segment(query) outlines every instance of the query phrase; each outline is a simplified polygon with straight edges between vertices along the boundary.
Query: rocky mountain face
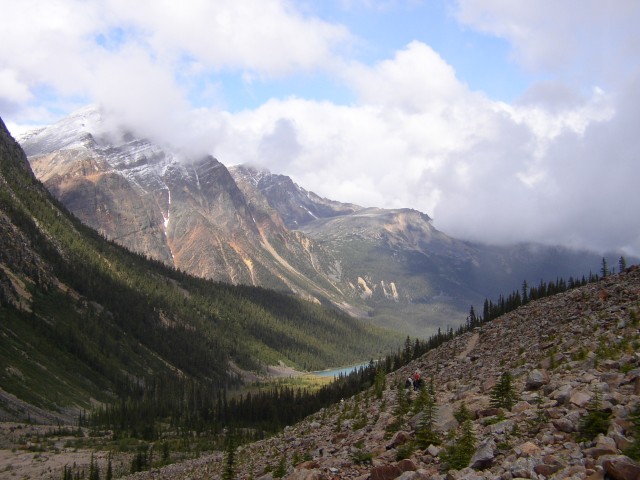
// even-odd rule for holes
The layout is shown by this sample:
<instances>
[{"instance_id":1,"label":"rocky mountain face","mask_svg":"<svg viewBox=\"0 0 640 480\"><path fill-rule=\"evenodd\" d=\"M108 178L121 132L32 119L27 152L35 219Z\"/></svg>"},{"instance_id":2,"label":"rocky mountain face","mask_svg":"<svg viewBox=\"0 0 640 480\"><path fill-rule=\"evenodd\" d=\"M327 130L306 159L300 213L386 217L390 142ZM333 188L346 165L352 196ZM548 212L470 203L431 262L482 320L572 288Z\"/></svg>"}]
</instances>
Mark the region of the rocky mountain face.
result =
<instances>
[{"instance_id":1,"label":"rocky mountain face","mask_svg":"<svg viewBox=\"0 0 640 480\"><path fill-rule=\"evenodd\" d=\"M334 262L315 246L313 240L288 230L277 213L264 210L241 191L225 166L210 156L194 158L134 137L125 131L105 128L102 114L95 107L89 107L49 127L33 133L22 139L22 145L37 176L57 198L85 223L123 246L197 276L235 284L256 285L294 292L306 298L330 298L340 294L338 276L333 274Z\"/></svg>"},{"instance_id":2,"label":"rocky mountain face","mask_svg":"<svg viewBox=\"0 0 640 480\"><path fill-rule=\"evenodd\" d=\"M189 392L206 391L209 399L225 389L239 387L249 375L255 380L269 371L269 366L281 364L301 370L314 370L357 362L393 348L402 341L396 333L375 328L360 320L282 292L203 280L139 255L105 239L66 210L36 178L20 145L10 136L0 118L0 366L0 421L28 420L47 423L76 423L80 412L129 398L133 388L170 383L179 392L189 381ZM224 167L209 157L183 168L178 177L197 176L198 192L194 192L186 182L172 190L177 199L168 212L168 228L159 232L170 239L204 234L198 227L183 224L189 220L206 226L210 223L209 235L220 225L235 233L241 246L243 232L261 232L250 220L245 201ZM94 205L109 206L95 186L116 179L140 206L143 198L157 206L161 201L145 195L142 182L132 184L121 180L126 177L99 170L104 158L91 157L91 151L83 162L86 173L73 174L75 163L64 164L50 179L57 180L62 192L69 182L85 185L79 192L93 195ZM190 202L198 203L199 217L180 217L179 208ZM175 184L173 166L169 163L162 178L171 189ZM64 149L56 155L69 159L78 152ZM222 189L217 169L232 187ZM179 248L170 251L176 257L184 255ZM175 398L181 403L186 397L178 394ZM95 141L86 136L81 143ZM177 219L170 217L177 208ZM103 211L108 219L111 210Z\"/></svg>"},{"instance_id":3,"label":"rocky mountain face","mask_svg":"<svg viewBox=\"0 0 640 480\"><path fill-rule=\"evenodd\" d=\"M235 453L235 478L267 480L281 476L288 479L357 479L362 480L411 479L464 480L487 479L640 479L640 465L624 454L640 433L632 415L640 405L640 331L640 268L635 266L620 274L559 295L535 301L449 341L388 376L379 396L373 388L289 427L276 437L240 447ZM225 466L222 453L130 477L138 479L219 479ZM421 394L404 388L405 379L418 369L433 388L432 430L439 439L420 444L420 433L429 412L424 404L416 409ZM448 432L463 432L470 432L472 446L466 460L456 470L447 466L453 443ZM497 387L506 373L511 375L511 408L495 406ZM597 413L602 420L599 434L590 427ZM469 421L461 428L463 404Z\"/></svg>"},{"instance_id":4,"label":"rocky mountain face","mask_svg":"<svg viewBox=\"0 0 640 480\"><path fill-rule=\"evenodd\" d=\"M358 305L361 312L380 324L422 337L461 322L469 311L470 304L480 307L486 298L495 299L497 295L517 290L525 279L530 285L563 277L588 275L599 268L602 257L594 253L538 244L490 245L462 241L436 229L428 215L412 209L366 208L350 204L342 204L321 198L293 183L290 178L238 165L229 170L247 197L261 199L262 204L281 215L287 227L297 229L331 255L341 278L349 288L341 288L350 303Z\"/></svg>"},{"instance_id":5,"label":"rocky mountain face","mask_svg":"<svg viewBox=\"0 0 640 480\"><path fill-rule=\"evenodd\" d=\"M25 136L21 141L35 174L61 202L84 222L119 244L192 274L224 282L262 286L290 292L315 301L331 303L356 316L369 318L374 322L419 337L463 322L471 304L479 308L485 300L511 291L525 280L532 284L572 275L585 275L600 266L600 255L537 245L491 246L459 241L436 229L428 216L416 210L367 208L325 199L296 185L289 177L245 166L226 167L211 156L194 158L110 127L97 108L89 107L55 124Z\"/></svg>"}]
</instances>

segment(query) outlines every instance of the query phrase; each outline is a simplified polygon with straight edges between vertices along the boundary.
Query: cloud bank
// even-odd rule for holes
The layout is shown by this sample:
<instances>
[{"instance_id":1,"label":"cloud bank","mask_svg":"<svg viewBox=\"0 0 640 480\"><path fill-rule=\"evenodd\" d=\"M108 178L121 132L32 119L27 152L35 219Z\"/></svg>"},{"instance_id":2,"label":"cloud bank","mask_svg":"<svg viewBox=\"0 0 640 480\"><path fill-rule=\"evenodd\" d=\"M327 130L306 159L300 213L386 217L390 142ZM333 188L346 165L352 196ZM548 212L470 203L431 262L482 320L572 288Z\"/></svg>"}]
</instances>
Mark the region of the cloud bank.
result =
<instances>
[{"instance_id":1,"label":"cloud bank","mask_svg":"<svg viewBox=\"0 0 640 480\"><path fill-rule=\"evenodd\" d=\"M634 1L510 2L491 0L461 0L450 8L459 25L509 42L512 60L533 76L529 89L511 104L499 101L471 88L439 53L422 40L411 41L388 57L369 64L358 60L357 51L365 41L352 34L347 26L319 18L303 4L284 0L251 0L189 3L111 0L92 1L66 0L12 2L0 0L3 12L16 21L2 23L3 37L16 40L0 44L0 112L10 126L51 121L83 103L97 103L139 134L199 152L211 152L225 164L252 163L292 176L301 186L329 198L371 206L416 208L432 216L437 227L453 236L488 242L535 241L640 255L639 190L635 184L640 176L640 139L635 131L640 123L640 78L637 24L640 19L640 6ZM230 76L238 77L245 89L276 79L305 76L330 79L351 94L350 102L279 95L254 108L232 111L225 108ZM394 8L394 2L340 2L344 8Z\"/></svg>"}]
</instances>

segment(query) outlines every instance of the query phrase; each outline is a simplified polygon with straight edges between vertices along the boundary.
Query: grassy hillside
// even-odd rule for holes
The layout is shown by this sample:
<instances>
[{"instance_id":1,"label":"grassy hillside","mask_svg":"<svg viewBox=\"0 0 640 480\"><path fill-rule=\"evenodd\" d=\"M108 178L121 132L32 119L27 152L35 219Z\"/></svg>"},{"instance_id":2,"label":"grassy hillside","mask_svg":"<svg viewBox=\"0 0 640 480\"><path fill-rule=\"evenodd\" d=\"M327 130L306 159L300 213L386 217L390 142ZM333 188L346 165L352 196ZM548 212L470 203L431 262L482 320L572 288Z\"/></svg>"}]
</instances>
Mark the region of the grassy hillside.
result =
<instances>
[{"instance_id":1,"label":"grassy hillside","mask_svg":"<svg viewBox=\"0 0 640 480\"><path fill-rule=\"evenodd\" d=\"M396 336L335 311L269 290L224 285L195 278L129 252L84 226L51 197L31 173L24 154L0 123L0 335L0 388L30 404L50 410L90 406L91 398L103 402L137 382L154 377L189 378L213 388L233 386L237 381L229 372L229 361L253 370L281 361L301 369L318 369L367 359L389 350L400 342ZM21 416L16 406L3 395L4 410L12 416Z\"/></svg>"}]
</instances>

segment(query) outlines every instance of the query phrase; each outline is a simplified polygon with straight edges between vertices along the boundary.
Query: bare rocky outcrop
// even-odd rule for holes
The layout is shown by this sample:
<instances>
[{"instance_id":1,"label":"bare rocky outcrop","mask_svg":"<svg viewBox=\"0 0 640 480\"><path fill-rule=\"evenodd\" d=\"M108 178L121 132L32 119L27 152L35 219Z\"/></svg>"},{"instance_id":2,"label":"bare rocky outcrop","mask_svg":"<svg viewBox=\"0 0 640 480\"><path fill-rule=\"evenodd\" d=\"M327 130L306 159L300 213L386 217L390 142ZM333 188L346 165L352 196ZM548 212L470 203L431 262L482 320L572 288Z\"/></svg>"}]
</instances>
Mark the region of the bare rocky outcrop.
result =
<instances>
[{"instance_id":1,"label":"bare rocky outcrop","mask_svg":"<svg viewBox=\"0 0 640 480\"><path fill-rule=\"evenodd\" d=\"M634 266L626 272L560 295L536 301L443 345L387 377L387 388L379 400L369 391L324 410L272 438L242 447L238 450L237 478L260 478L274 461L285 455L290 463L285 478L408 479L429 478L443 480L544 478L637 479L640 466L622 453L630 443L630 413L640 401L640 365L638 319L640 312L640 269ZM415 412L398 413L398 395L409 395L415 402L416 394L395 387L418 367L426 378L433 377L439 412L446 412L445 430L456 423L452 413L464 403L471 412L477 451L470 467L455 471L443 468L442 445L421 449L414 445L416 430L420 423ZM162 470L135 475L131 478L220 478L222 456L205 463L172 465ZM582 439L577 431L596 394L611 417L609 431L592 439ZM511 373L519 400L511 410L490 408L490 390L504 371ZM292 466L291 459L311 456L311 461Z\"/></svg>"}]
</instances>

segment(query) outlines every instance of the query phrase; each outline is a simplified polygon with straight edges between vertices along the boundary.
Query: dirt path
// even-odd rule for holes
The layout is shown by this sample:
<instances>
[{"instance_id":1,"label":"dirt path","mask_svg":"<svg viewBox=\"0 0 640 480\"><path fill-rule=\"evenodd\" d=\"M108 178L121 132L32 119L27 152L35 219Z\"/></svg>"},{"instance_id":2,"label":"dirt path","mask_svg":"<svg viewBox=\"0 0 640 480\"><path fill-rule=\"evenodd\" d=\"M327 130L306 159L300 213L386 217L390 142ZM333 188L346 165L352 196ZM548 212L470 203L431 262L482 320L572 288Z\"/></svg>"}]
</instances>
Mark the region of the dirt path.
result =
<instances>
[{"instance_id":1,"label":"dirt path","mask_svg":"<svg viewBox=\"0 0 640 480\"><path fill-rule=\"evenodd\" d=\"M460 360L467 356L477 345L479 340L479 335L478 333L474 333L469 340L463 352L460 353L456 358Z\"/></svg>"}]
</instances>

